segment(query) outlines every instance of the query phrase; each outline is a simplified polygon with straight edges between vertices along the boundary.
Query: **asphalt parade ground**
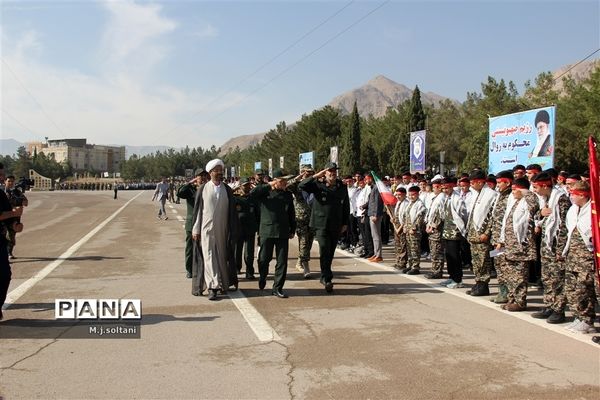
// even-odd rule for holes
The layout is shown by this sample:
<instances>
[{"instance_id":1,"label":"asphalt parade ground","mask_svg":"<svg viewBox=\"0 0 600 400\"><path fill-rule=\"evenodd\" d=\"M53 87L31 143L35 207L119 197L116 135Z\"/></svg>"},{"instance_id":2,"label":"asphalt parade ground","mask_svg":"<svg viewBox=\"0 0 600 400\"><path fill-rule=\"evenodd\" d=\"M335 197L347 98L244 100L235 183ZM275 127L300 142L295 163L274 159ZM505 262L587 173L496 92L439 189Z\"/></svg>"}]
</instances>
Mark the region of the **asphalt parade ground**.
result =
<instances>
[{"instance_id":1,"label":"asphalt parade ground","mask_svg":"<svg viewBox=\"0 0 600 400\"><path fill-rule=\"evenodd\" d=\"M285 289L289 299L271 297L269 278L266 291L259 291L257 281L247 281L240 275L240 290L213 302L191 295L191 281L184 276L184 221L186 204L167 204L168 221L156 219L158 204L151 201L152 191L120 191L117 201L107 192L31 192L23 220L26 230L18 235L12 267L13 277L0 330L0 399L67 398L346 399L600 399L600 348L589 336L567 332L564 324L552 325L529 316L541 307L540 290L530 288L528 312L508 313L489 301L490 297L474 298L464 293L472 280L467 276L465 289L445 289L421 276L405 276L392 269L392 247L386 247L383 264L371 263L339 250L334 260L334 294L328 294L318 282L318 246L313 246L313 278L306 281L296 269L297 239L291 240L288 274ZM104 321L55 320L55 299L141 299L143 316L134 336L119 338L89 333L90 323L102 326Z\"/></svg>"}]
</instances>

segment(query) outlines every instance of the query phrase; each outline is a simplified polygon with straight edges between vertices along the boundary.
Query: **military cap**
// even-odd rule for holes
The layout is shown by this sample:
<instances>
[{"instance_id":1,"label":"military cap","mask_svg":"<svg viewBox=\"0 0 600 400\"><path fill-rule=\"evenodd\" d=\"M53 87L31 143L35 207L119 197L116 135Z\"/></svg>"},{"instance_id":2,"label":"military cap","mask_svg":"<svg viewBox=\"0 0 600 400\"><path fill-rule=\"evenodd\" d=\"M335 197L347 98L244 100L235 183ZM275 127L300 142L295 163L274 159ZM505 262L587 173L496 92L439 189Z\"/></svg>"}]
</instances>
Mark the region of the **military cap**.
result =
<instances>
[{"instance_id":1,"label":"military cap","mask_svg":"<svg viewBox=\"0 0 600 400\"><path fill-rule=\"evenodd\" d=\"M272 177L276 179L289 179L293 177L293 175L287 175L280 169L276 169L273 171L273 175Z\"/></svg>"},{"instance_id":2,"label":"military cap","mask_svg":"<svg viewBox=\"0 0 600 400\"><path fill-rule=\"evenodd\" d=\"M325 169L328 170L335 169L339 169L337 163L333 162L328 162L325 166L324 170Z\"/></svg>"},{"instance_id":3,"label":"military cap","mask_svg":"<svg viewBox=\"0 0 600 400\"><path fill-rule=\"evenodd\" d=\"M302 172L306 172L304 171L310 172L314 172L314 170L311 164L302 164L300 170Z\"/></svg>"}]
</instances>

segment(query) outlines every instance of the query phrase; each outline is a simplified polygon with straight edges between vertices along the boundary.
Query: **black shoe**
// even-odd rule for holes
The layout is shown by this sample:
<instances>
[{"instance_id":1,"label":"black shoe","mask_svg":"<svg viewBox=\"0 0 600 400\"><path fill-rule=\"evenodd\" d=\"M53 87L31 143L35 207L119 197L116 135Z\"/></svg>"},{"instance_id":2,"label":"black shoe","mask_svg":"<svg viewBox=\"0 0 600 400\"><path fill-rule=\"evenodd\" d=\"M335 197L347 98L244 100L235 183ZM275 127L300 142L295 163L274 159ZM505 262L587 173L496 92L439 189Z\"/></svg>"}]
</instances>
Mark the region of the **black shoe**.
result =
<instances>
[{"instance_id":1,"label":"black shoe","mask_svg":"<svg viewBox=\"0 0 600 400\"><path fill-rule=\"evenodd\" d=\"M272 295L282 299L284 298L288 298L288 295L282 292L281 290L277 289L272 291Z\"/></svg>"},{"instance_id":2,"label":"black shoe","mask_svg":"<svg viewBox=\"0 0 600 400\"><path fill-rule=\"evenodd\" d=\"M444 276L442 274L438 273L429 273L424 276L428 279L440 279Z\"/></svg>"},{"instance_id":3,"label":"black shoe","mask_svg":"<svg viewBox=\"0 0 600 400\"><path fill-rule=\"evenodd\" d=\"M552 309L548 308L543 308L543 309L537 312L532 313L531 315L533 318L540 319L546 319L550 317L553 313Z\"/></svg>"},{"instance_id":4,"label":"black shoe","mask_svg":"<svg viewBox=\"0 0 600 400\"><path fill-rule=\"evenodd\" d=\"M593 342L599 344L600 344L600 336L593 336L592 339Z\"/></svg>"},{"instance_id":5,"label":"black shoe","mask_svg":"<svg viewBox=\"0 0 600 400\"><path fill-rule=\"evenodd\" d=\"M212 301L217 300L217 290L210 290L208 296L208 300Z\"/></svg>"},{"instance_id":6,"label":"black shoe","mask_svg":"<svg viewBox=\"0 0 600 400\"><path fill-rule=\"evenodd\" d=\"M187 272L186 274L186 278L190 279L192 278L192 274L191 272Z\"/></svg>"},{"instance_id":7,"label":"black shoe","mask_svg":"<svg viewBox=\"0 0 600 400\"><path fill-rule=\"evenodd\" d=\"M411 269L407 272L407 275L418 275L420 274L420 270L418 269L413 269L415 268Z\"/></svg>"},{"instance_id":8,"label":"black shoe","mask_svg":"<svg viewBox=\"0 0 600 400\"><path fill-rule=\"evenodd\" d=\"M238 284L234 284L236 285L231 285L228 289L228 290L233 292L238 290Z\"/></svg>"},{"instance_id":9,"label":"black shoe","mask_svg":"<svg viewBox=\"0 0 600 400\"><path fill-rule=\"evenodd\" d=\"M248 274L244 277L248 280L252 280L250 281L256 280L256 277L252 274Z\"/></svg>"},{"instance_id":10,"label":"black shoe","mask_svg":"<svg viewBox=\"0 0 600 400\"><path fill-rule=\"evenodd\" d=\"M259 280L258 284L259 290L263 290L265 288L266 284L266 279L259 278Z\"/></svg>"},{"instance_id":11,"label":"black shoe","mask_svg":"<svg viewBox=\"0 0 600 400\"><path fill-rule=\"evenodd\" d=\"M488 284L484 282L477 282L475 286L468 295L469 294L472 296L485 296L490 294Z\"/></svg>"},{"instance_id":12,"label":"black shoe","mask_svg":"<svg viewBox=\"0 0 600 400\"><path fill-rule=\"evenodd\" d=\"M328 282L324 282L326 283L324 284L326 292L329 293L333 292L333 282L329 281Z\"/></svg>"},{"instance_id":13,"label":"black shoe","mask_svg":"<svg viewBox=\"0 0 600 400\"><path fill-rule=\"evenodd\" d=\"M411 269L410 267L406 267L401 270L401 271L403 274L407 274Z\"/></svg>"},{"instance_id":14,"label":"black shoe","mask_svg":"<svg viewBox=\"0 0 600 400\"><path fill-rule=\"evenodd\" d=\"M372 253L368 254L364 254L366 255L362 256L362 258L370 258L374 256L374 254Z\"/></svg>"},{"instance_id":15,"label":"black shoe","mask_svg":"<svg viewBox=\"0 0 600 400\"><path fill-rule=\"evenodd\" d=\"M547 323L554 324L563 323L565 320L565 313L563 312L558 312L552 311L552 313L546 320Z\"/></svg>"}]
</instances>

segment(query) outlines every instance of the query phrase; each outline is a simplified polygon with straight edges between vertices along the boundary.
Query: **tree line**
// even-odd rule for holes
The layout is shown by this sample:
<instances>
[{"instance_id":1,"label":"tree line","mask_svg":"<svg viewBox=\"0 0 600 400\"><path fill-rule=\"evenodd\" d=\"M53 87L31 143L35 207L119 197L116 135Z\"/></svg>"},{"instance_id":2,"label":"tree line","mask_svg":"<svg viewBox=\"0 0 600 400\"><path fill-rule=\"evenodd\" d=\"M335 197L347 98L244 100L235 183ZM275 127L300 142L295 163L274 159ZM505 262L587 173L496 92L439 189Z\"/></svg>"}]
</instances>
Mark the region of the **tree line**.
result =
<instances>
[{"instance_id":1,"label":"tree line","mask_svg":"<svg viewBox=\"0 0 600 400\"><path fill-rule=\"evenodd\" d=\"M555 151L555 168L575 172L582 172L587 169L586 145L588 136L600 136L600 68L596 68L587 79L577 82L569 78L562 78L563 88L557 92L552 74L548 72L540 74L533 82L527 81L523 95L519 94L514 83L489 77L481 85L481 92L468 92L464 102L460 103L447 99L435 106L422 105L418 85L411 98L395 107L390 107L383 117L360 116L356 104L350 114L345 115L328 105L303 116L293 126L281 122L267 132L261 142L245 149L236 148L220 155L228 167L236 167L236 175L246 176L253 175L255 162L260 161L264 169L270 157L278 167L279 157L284 156L286 170L297 173L299 153L314 151L316 169L320 169L328 160L331 146L338 146L341 174L372 170L391 175L403 173L409 166L409 132L427 129L426 157L428 166L435 172L440 163L440 152L444 151L444 165L447 170L469 171L476 167L486 168L488 164L488 118L556 104ZM183 176L186 169L202 168L209 160L219 156L221 150L213 146L207 149L186 147L180 150L171 149L140 157L134 154L121 167L121 177L128 180L153 180L165 176ZM26 177L29 167L43 175L54 179L72 176L73 170L69 163L57 163L52 156L27 154L24 148L20 148L16 157L6 156L0 158L7 172Z\"/></svg>"}]
</instances>

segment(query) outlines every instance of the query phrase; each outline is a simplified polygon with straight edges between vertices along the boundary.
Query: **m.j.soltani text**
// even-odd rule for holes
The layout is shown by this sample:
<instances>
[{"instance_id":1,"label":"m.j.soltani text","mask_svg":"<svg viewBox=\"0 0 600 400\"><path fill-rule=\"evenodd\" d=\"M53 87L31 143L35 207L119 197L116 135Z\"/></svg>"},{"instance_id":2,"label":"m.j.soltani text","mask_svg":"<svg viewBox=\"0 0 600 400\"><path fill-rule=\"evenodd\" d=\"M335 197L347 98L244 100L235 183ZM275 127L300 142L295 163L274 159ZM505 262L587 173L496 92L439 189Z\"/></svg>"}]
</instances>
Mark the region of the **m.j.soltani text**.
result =
<instances>
[{"instance_id":1,"label":"m.j.soltani text","mask_svg":"<svg viewBox=\"0 0 600 400\"><path fill-rule=\"evenodd\" d=\"M139 326L112 326L108 327L102 326L89 326L89 335L96 335L100 336L107 335L137 335Z\"/></svg>"}]
</instances>

